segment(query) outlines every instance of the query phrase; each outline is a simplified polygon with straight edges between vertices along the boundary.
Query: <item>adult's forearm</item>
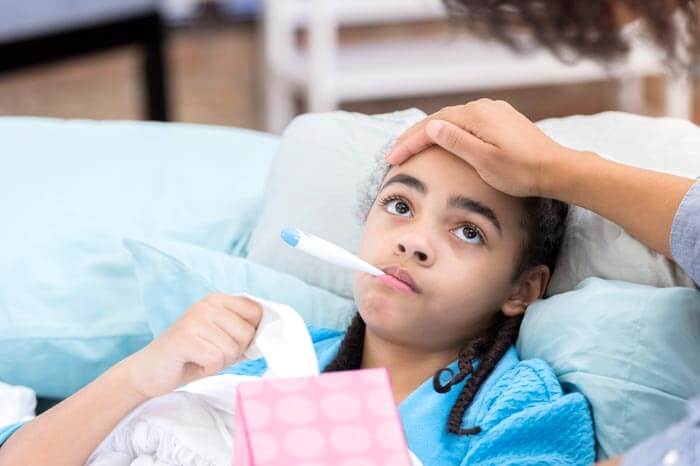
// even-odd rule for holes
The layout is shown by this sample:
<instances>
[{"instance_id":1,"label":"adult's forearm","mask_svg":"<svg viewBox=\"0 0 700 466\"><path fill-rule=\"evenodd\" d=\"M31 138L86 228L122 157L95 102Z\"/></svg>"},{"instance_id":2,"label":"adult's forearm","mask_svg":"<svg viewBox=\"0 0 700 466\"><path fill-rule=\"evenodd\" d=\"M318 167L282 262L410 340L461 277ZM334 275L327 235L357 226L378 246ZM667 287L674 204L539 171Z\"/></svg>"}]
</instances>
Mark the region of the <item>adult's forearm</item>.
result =
<instances>
[{"instance_id":1,"label":"adult's forearm","mask_svg":"<svg viewBox=\"0 0 700 466\"><path fill-rule=\"evenodd\" d=\"M127 368L122 362L70 397L31 421L14 433L0 449L0 466L19 465L27 466L52 464L71 465L83 465L99 444L126 415L145 400L143 396L130 389Z\"/></svg>"},{"instance_id":2,"label":"adult's forearm","mask_svg":"<svg viewBox=\"0 0 700 466\"><path fill-rule=\"evenodd\" d=\"M622 226L627 232L646 245L672 259L669 239L674 217L685 195L694 183L692 179L637 168L606 160L594 153L567 150L566 156L557 158L556 164L547 175L549 180L544 195L586 208Z\"/></svg>"}]
</instances>

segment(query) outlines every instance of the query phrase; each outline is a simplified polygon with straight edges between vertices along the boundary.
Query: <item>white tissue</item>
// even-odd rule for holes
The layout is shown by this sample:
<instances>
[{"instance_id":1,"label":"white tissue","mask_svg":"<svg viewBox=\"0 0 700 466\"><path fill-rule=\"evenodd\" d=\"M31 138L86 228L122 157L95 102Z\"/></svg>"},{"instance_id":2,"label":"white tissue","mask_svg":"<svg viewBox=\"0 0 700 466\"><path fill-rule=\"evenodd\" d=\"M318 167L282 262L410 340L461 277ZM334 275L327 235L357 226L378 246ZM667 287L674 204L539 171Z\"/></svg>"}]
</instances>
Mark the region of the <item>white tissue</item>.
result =
<instances>
[{"instance_id":1,"label":"white tissue","mask_svg":"<svg viewBox=\"0 0 700 466\"><path fill-rule=\"evenodd\" d=\"M320 373L317 360L312 341L302 317L292 308L286 305L269 301L246 294L241 295L260 304L263 310L262 317L254 338L244 355L247 359L265 358L268 368L265 377L295 377L314 376Z\"/></svg>"}]
</instances>

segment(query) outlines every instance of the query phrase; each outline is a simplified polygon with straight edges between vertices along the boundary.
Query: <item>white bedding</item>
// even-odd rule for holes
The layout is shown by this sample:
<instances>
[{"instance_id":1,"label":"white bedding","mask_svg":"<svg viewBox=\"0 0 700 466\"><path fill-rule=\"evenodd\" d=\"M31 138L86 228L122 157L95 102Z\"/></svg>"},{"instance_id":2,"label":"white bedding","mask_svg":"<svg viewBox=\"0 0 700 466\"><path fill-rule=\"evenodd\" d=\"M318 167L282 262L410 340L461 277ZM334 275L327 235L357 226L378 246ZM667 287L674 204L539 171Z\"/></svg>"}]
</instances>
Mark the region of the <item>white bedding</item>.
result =
<instances>
[{"instance_id":1,"label":"white bedding","mask_svg":"<svg viewBox=\"0 0 700 466\"><path fill-rule=\"evenodd\" d=\"M232 443L234 418L235 388L242 381L256 379L256 377L226 374L201 379L173 392L153 399L143 404L126 417L99 446L86 463L91 466L167 466L186 465L199 466L230 465L233 449Z\"/></svg>"},{"instance_id":2,"label":"white bedding","mask_svg":"<svg viewBox=\"0 0 700 466\"><path fill-rule=\"evenodd\" d=\"M34 391L29 388L21 386L15 386L0 382L0 426L7 426L19 422L25 422L31 419L35 416L36 402L36 396Z\"/></svg>"}]
</instances>

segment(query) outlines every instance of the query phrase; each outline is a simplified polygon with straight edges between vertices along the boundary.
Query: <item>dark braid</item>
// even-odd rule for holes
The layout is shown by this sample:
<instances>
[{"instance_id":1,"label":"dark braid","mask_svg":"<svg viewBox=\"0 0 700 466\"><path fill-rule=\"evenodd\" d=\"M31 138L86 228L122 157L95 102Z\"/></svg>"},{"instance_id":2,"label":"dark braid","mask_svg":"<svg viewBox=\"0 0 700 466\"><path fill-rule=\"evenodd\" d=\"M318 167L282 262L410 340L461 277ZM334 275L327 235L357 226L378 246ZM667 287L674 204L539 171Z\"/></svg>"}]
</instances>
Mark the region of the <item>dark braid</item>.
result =
<instances>
[{"instance_id":1,"label":"dark braid","mask_svg":"<svg viewBox=\"0 0 700 466\"><path fill-rule=\"evenodd\" d=\"M360 369L362 363L365 332L366 326L364 321L358 313L354 317L350 325L347 330L338 352L334 360L325 367L324 372L329 372Z\"/></svg>"},{"instance_id":2,"label":"dark braid","mask_svg":"<svg viewBox=\"0 0 700 466\"><path fill-rule=\"evenodd\" d=\"M458 360L459 372L443 385L440 380L442 373L453 374L449 368L443 368L434 375L433 382L434 389L440 393L445 393L469 376L471 376L464 386L451 410L448 420L448 431L458 435L475 435L481 432L481 428L476 426L465 429L461 427L463 417L466 410L474 398L478 390L510 347L515 344L519 331L522 316L506 317L501 314L501 320L484 334L472 340L460 351ZM472 365L477 362L476 371Z\"/></svg>"}]
</instances>

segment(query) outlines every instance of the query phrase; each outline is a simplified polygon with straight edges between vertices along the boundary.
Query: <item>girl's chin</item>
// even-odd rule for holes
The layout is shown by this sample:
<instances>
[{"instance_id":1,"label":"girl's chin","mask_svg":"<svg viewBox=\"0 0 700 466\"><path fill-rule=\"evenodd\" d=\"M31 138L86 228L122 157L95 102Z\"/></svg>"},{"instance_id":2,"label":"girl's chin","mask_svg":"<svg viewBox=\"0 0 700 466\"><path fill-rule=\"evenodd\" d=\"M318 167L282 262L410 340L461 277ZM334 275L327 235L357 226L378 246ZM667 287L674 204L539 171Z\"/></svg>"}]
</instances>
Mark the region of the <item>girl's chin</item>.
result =
<instances>
[{"instance_id":1,"label":"girl's chin","mask_svg":"<svg viewBox=\"0 0 700 466\"><path fill-rule=\"evenodd\" d=\"M361 300L357 301L357 306L365 322L370 322L375 321L381 325L385 322L387 318L394 319L396 316L407 313L406 304L401 302L401 296L380 291L371 290L363 295Z\"/></svg>"}]
</instances>

